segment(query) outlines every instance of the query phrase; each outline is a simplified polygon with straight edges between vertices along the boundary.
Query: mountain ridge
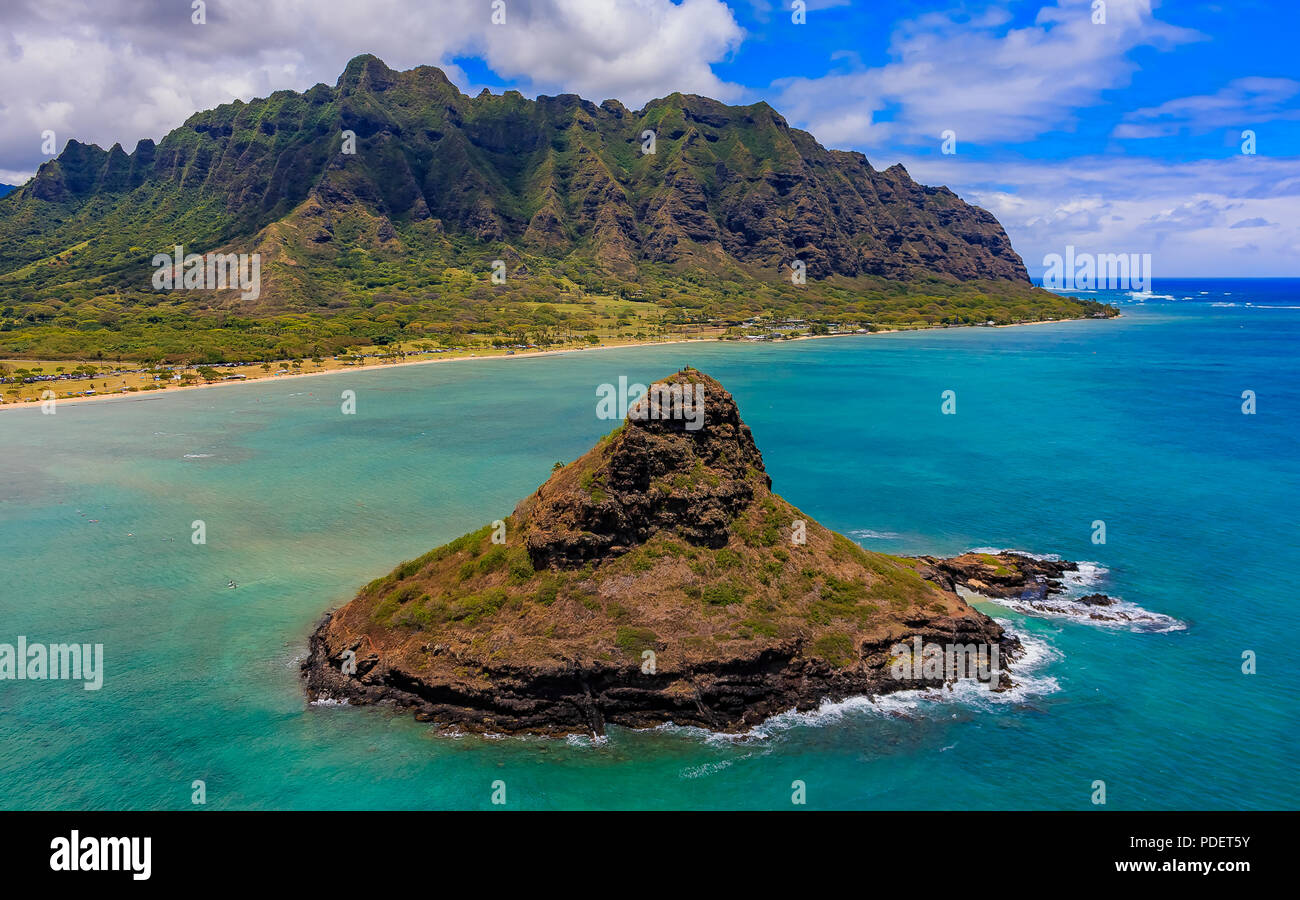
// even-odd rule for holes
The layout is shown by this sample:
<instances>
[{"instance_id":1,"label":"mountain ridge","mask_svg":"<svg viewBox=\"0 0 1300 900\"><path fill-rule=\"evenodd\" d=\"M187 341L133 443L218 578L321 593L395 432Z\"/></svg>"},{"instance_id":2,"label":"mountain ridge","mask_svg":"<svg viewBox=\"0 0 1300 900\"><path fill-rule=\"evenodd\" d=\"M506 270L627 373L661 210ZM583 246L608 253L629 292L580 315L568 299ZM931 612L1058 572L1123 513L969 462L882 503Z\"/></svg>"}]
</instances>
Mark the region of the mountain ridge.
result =
<instances>
[{"instance_id":1,"label":"mountain ridge","mask_svg":"<svg viewBox=\"0 0 1300 900\"><path fill-rule=\"evenodd\" d=\"M959 323L1086 315L1095 309L1037 290L997 219L945 188L918 185L899 164L877 172L862 153L827 149L763 102L734 107L697 95L674 93L633 112L614 99L597 104L572 94L527 99L517 91L464 95L434 66L395 71L370 54L352 59L336 82L198 111L159 141L141 140L131 152L73 141L0 204L0 281L35 309L10 324L20 330L55 322L86 333L130 325L140 333L135 311L156 306L155 326L212 327L215 316L345 315L371 341L377 329L361 314L377 303L394 304L390 341L415 318L431 319L440 334L469 318L490 318L481 301L547 302L561 295L618 296L707 316L737 319L776 307L860 321L900 296L961 297L956 309L926 315ZM150 288L151 260L180 244L187 253L250 252L262 254L261 291L242 301L235 291L186 291L162 297ZM994 291L1014 303L1017 311L986 315ZM113 345L112 335L82 336L80 341ZM90 302L92 315L58 315ZM420 312L420 304L442 306L437 317ZM311 352L307 342L278 351Z\"/></svg>"},{"instance_id":2,"label":"mountain ridge","mask_svg":"<svg viewBox=\"0 0 1300 900\"><path fill-rule=\"evenodd\" d=\"M45 163L18 196L63 203L97 195L130 193L157 181L199 182L200 193L216 192L213 182L220 179L233 230L196 236L219 243L248 237L312 199L360 201L388 219L409 223L432 218L484 241L505 240L535 247L562 239L589 246L613 266L636 256L668 263L716 243L728 256L776 269L802 258L812 278L833 274L905 277L920 265L957 276L1028 281L1022 262L994 218L946 189L918 186L899 164L877 172L860 152L825 149L809 133L793 128L766 102L734 107L697 95L674 93L632 112L611 99L599 105L568 93L528 100L516 91L470 97L457 89L436 66L396 72L372 55L351 60L333 90L320 84L300 94L289 91L196 113L157 144L146 138L129 155L119 143L105 149L71 140L55 160ZM933 237L914 229L956 227L944 236L983 239L971 249L954 240L943 250L970 249L959 267L927 244ZM867 210L891 213L897 221L875 221L856 246L839 235L845 218L865 223ZM905 208L889 203L897 193L936 210L931 222L899 218ZM427 102L419 117L399 115L406 98L384 104L385 95L401 90ZM751 140L736 140L726 155L695 145L719 142L738 126L752 131ZM357 136L357 154L328 152L344 130ZM639 145L646 130L656 132L655 152L641 155L615 143ZM574 173L555 172L557 156L565 151L576 156ZM793 193L795 200L779 205L787 216L770 216L769 206ZM278 145L270 139L291 124L295 137ZM433 190L453 185L457 175L476 190ZM556 138L545 130L589 132ZM823 227L809 220L813 213L827 213ZM267 155L274 158L271 173L259 170ZM310 121L312 140L297 138ZM727 181L741 196L725 198ZM532 134L508 133L527 123ZM716 163L713 173L699 171L709 160ZM754 157L759 144L772 155ZM330 106L322 119L309 113ZM284 170L294 162L298 176Z\"/></svg>"}]
</instances>

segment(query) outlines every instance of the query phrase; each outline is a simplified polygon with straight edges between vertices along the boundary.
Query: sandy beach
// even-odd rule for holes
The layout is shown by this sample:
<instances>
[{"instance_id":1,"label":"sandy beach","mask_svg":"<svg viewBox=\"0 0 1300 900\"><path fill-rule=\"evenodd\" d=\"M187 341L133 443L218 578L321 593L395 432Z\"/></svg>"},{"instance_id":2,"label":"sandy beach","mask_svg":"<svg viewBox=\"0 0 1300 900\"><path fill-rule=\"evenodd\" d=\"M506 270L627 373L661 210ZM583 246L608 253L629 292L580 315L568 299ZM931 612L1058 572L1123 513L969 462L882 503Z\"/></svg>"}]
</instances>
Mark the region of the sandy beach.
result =
<instances>
[{"instance_id":1,"label":"sandy beach","mask_svg":"<svg viewBox=\"0 0 1300 900\"><path fill-rule=\"evenodd\" d=\"M516 361L525 359L640 347L706 343L770 343L755 341L724 341L716 336L667 340L641 341L552 350L518 351L512 354L496 353L450 356L438 358L373 363L339 367L312 372L254 375L235 380L173 386L149 391L107 393L91 396L57 397L57 405L99 402L142 402L179 392L237 386L269 380L287 381L318 376L377 369L488 360ZM871 332L838 333L821 335L804 335L783 339L790 342L849 337L865 337L909 331L918 331L951 328L1008 328L1087 321L1083 319L1055 319L1036 322L1024 322L995 326L974 325L954 326L936 326L902 329L883 329ZM37 407L44 401L36 399L0 403L0 411Z\"/></svg>"}]
</instances>

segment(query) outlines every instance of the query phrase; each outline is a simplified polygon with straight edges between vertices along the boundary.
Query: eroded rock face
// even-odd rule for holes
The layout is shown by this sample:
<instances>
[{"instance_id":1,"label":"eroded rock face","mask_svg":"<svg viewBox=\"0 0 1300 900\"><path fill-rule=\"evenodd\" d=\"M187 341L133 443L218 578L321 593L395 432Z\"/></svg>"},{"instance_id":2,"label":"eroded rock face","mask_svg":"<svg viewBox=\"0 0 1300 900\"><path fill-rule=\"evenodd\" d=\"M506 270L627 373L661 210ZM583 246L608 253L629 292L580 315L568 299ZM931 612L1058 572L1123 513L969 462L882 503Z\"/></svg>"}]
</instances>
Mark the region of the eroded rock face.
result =
<instances>
[{"instance_id":1,"label":"eroded rock face","mask_svg":"<svg viewBox=\"0 0 1300 900\"><path fill-rule=\"evenodd\" d=\"M878 172L861 153L829 150L763 103L740 107L681 93L648 102L641 110L594 104L574 96L525 99L516 92L465 96L433 66L395 72L372 55L354 58L336 83L198 112L156 144L144 141L131 153L72 142L0 211L0 272L28 263L45 243L67 247L86 239L152 244L146 235L182 233L193 243L249 243L273 223L296 227L298 207L312 198L334 218L387 219L403 242L426 232L408 226L434 218L449 235L484 242L502 242L559 260L577 253L626 276L653 264L746 270L754 276L784 278L791 260L803 260L809 278L876 276L905 281L941 276L1030 286L1026 269L996 218L944 188L920 185L898 164ZM625 149L647 129L658 134L653 166ZM202 232L184 212L200 202L223 214ZM336 152L341 131L354 133L361 152L345 155ZM388 240L362 232L363 246L378 247ZM45 242L28 247L28 233L38 227ZM306 238L313 245L327 242L318 229ZM145 204L132 191L143 186L152 200ZM116 234L122 221L140 230Z\"/></svg>"},{"instance_id":2,"label":"eroded rock face","mask_svg":"<svg viewBox=\"0 0 1300 900\"><path fill-rule=\"evenodd\" d=\"M829 530L770 491L771 480L733 397L717 381L691 368L658 382L651 399L633 408L624 424L585 455L559 469L506 520L503 536L486 527L402 565L325 619L312 636L304 672L311 698L396 704L441 727L490 732L599 733L610 723L640 728L670 722L724 731L744 730L783 710L813 708L823 701L943 684L951 674L898 669L899 646L913 643L997 649L1003 668L985 680L992 690L1012 684L1006 667L1018 653L1019 643L953 591L965 563L908 559L870 552Z\"/></svg>"},{"instance_id":3,"label":"eroded rock face","mask_svg":"<svg viewBox=\"0 0 1300 900\"><path fill-rule=\"evenodd\" d=\"M918 618L903 636L864 643L858 649L860 660L851 668L839 667L812 654L806 641L796 640L766 647L738 649L735 654L682 667L673 666L648 673L639 665L559 665L549 660L530 666L486 665L474 654L447 655L446 661L474 670L475 678L465 680L415 673L402 666L382 665L379 654L364 655L364 642L358 638L340 650L328 617L311 636L304 668L310 697L365 704L389 703L445 730L511 734L603 734L607 725L649 729L668 722L723 732L742 732L786 711L814 709L824 701L885 694L904 689L940 686L944 679L897 680L889 671L895 648L918 637L927 645L997 646L1004 664L1019 654L1019 642L986 616ZM356 676L341 674L350 650L356 659ZM999 679L1002 689L1013 684L1005 669Z\"/></svg>"},{"instance_id":4,"label":"eroded rock face","mask_svg":"<svg viewBox=\"0 0 1300 900\"><path fill-rule=\"evenodd\" d=\"M651 387L655 395L661 392L669 402L659 405L648 397L630 411L626 425L611 439L600 471L574 478L553 478L516 511L529 517L527 544L534 568L578 566L642 543L658 530L675 530L690 543L717 549L728 544L731 520L755 499L754 475L760 476L764 489L771 486L750 430L741 420L734 399L717 381L695 371L675 375ZM672 478L684 474L691 481L688 490L672 491Z\"/></svg>"}]
</instances>

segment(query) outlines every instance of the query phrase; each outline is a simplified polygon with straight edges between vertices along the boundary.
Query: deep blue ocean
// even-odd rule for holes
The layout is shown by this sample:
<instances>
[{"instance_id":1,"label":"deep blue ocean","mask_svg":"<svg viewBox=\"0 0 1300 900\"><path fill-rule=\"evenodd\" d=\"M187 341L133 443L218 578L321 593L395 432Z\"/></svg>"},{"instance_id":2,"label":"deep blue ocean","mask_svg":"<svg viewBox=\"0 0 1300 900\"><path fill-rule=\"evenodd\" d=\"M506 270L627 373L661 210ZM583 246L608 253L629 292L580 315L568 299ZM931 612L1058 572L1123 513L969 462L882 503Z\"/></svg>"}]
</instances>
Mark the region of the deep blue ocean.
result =
<instances>
[{"instance_id":1,"label":"deep blue ocean","mask_svg":"<svg viewBox=\"0 0 1300 900\"><path fill-rule=\"evenodd\" d=\"M505 781L510 809L790 808L792 781L806 783L808 809L1093 809L1094 781L1105 781L1108 809L1298 809L1300 791L1290 754L1300 733L1296 695L1300 510L1300 280L1164 281L1146 298L1099 292L1122 307L1123 318L1008 328L961 328L756 345L702 343L372 370L62 406L50 417L31 407L0 412L0 641L102 643L105 681L97 692L70 681L0 681L0 808L189 809L194 781L204 781L208 808L491 808L492 781ZM951 554L977 547L1021 549L1090 563L1088 585L1177 623L1169 629L1129 630L981 606L1021 634L1031 651L1014 692L994 698L979 690L845 701L812 714L784 715L741 739L670 727L644 733L613 729L606 741L434 736L428 727L381 709L308 705L297 674L307 635L322 615L399 562L503 515L548 476L554 461L575 459L612 425L594 416L597 384L652 380L686 363L717 377L736 397L779 493L823 523L883 552ZM357 415L340 414L342 391L357 391ZM942 392L955 391L957 414L941 415ZM207 544L190 542L195 520L205 523ZM1254 391L1256 413L1243 415L1244 391ZM1093 543L1094 521L1105 522L1106 544ZM1254 654L1256 674L1242 673L1245 653Z\"/></svg>"}]
</instances>

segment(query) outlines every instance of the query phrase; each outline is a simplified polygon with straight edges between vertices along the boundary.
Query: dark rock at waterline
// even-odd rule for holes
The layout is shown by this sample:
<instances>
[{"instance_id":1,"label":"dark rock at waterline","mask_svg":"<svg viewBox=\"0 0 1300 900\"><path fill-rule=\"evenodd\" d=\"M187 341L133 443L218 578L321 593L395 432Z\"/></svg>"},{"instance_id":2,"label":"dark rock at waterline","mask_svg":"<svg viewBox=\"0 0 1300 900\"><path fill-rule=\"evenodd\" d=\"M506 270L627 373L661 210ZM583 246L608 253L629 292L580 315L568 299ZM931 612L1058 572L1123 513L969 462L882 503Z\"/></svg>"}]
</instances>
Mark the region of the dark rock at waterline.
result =
<instances>
[{"instance_id":1,"label":"dark rock at waterline","mask_svg":"<svg viewBox=\"0 0 1300 900\"><path fill-rule=\"evenodd\" d=\"M1040 599L1064 590L1062 579L1065 573L1078 571L1077 563L1060 560L1040 559L1023 554L1005 551L998 553L970 552L946 559L928 556L917 557L923 577L954 591L959 586L984 596L996 599Z\"/></svg>"},{"instance_id":2,"label":"dark rock at waterline","mask_svg":"<svg viewBox=\"0 0 1300 900\"><path fill-rule=\"evenodd\" d=\"M1078 602L1088 605L1095 606L1110 606L1115 604L1116 600L1104 594L1095 593L1077 598Z\"/></svg>"}]
</instances>

